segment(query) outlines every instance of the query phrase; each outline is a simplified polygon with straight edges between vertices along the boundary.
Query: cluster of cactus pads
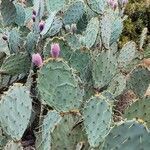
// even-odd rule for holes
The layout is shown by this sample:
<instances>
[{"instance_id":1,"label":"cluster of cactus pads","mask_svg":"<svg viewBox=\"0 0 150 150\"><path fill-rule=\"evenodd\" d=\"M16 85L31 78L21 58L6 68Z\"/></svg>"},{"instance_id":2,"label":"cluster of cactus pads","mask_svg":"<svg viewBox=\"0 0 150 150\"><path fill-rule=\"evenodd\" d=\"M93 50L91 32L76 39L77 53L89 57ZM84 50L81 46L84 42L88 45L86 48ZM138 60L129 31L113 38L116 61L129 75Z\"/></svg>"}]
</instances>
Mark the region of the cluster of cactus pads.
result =
<instances>
[{"instance_id":1,"label":"cluster of cactus pads","mask_svg":"<svg viewBox=\"0 0 150 150\"><path fill-rule=\"evenodd\" d=\"M140 46L133 41L128 41L121 49L118 45L119 38L123 29L123 21L127 18L124 15L124 10L127 4L128 0L34 0L27 0L24 2L16 0L1 0L0 31L0 150L24 150L23 140L26 135L26 131L30 129L34 134L35 138L35 142L34 146L36 150L150 150L150 95L148 90L150 83L150 58L144 58L144 50L140 51L146 38L146 31L141 34ZM116 114L116 110L120 95L128 91L132 91L135 96L131 104L127 106L124 112L119 112L121 119L115 122Z\"/></svg>"}]
</instances>

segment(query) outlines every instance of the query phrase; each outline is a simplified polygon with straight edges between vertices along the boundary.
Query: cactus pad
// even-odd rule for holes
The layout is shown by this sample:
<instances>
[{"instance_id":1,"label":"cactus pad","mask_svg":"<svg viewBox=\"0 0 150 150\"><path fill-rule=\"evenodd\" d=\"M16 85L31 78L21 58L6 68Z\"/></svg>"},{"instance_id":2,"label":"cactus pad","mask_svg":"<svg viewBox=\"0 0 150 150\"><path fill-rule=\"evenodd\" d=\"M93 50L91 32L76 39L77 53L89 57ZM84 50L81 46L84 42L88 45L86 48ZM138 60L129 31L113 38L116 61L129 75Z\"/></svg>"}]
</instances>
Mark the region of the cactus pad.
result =
<instances>
[{"instance_id":1,"label":"cactus pad","mask_svg":"<svg viewBox=\"0 0 150 150\"><path fill-rule=\"evenodd\" d=\"M117 69L117 62L116 57L113 53L112 51L108 50L107 51L103 51L100 53L94 58L93 59L93 68L92 72L93 76L94 86L97 88L101 88L108 84L109 84L109 83L114 76L117 70L116 67Z\"/></svg>"},{"instance_id":2,"label":"cactus pad","mask_svg":"<svg viewBox=\"0 0 150 150\"><path fill-rule=\"evenodd\" d=\"M22 137L24 132L28 125L32 109L32 102L28 91L25 87L18 83L19 84L14 84L13 86L9 88L8 92L3 94L0 103L0 124L2 128L7 135L12 136L10 137L16 141L19 141Z\"/></svg>"},{"instance_id":3,"label":"cactus pad","mask_svg":"<svg viewBox=\"0 0 150 150\"><path fill-rule=\"evenodd\" d=\"M67 34L65 37L66 40L68 44L71 48L73 50L80 49L81 45L80 41L79 40L80 36L75 34Z\"/></svg>"},{"instance_id":4,"label":"cactus pad","mask_svg":"<svg viewBox=\"0 0 150 150\"><path fill-rule=\"evenodd\" d=\"M50 29L47 34L49 36L53 36L57 34L57 32L58 34L61 29L63 24L62 22L62 19L59 17L55 17L52 24L51 25Z\"/></svg>"},{"instance_id":5,"label":"cactus pad","mask_svg":"<svg viewBox=\"0 0 150 150\"><path fill-rule=\"evenodd\" d=\"M143 97L146 92L146 90L147 90L150 83L150 72L147 68L140 66L139 66L133 70L129 75L128 79L127 80L127 88L132 90L137 96L142 97Z\"/></svg>"},{"instance_id":6,"label":"cactus pad","mask_svg":"<svg viewBox=\"0 0 150 150\"><path fill-rule=\"evenodd\" d=\"M52 24L56 14L55 11L53 14L52 12L46 20L45 23L44 28L40 34L43 36L50 30Z\"/></svg>"},{"instance_id":7,"label":"cactus pad","mask_svg":"<svg viewBox=\"0 0 150 150\"><path fill-rule=\"evenodd\" d=\"M106 0L87 0L87 2L88 6L92 9L91 10L99 14L103 14L103 12L104 12L107 5L107 4Z\"/></svg>"},{"instance_id":8,"label":"cactus pad","mask_svg":"<svg viewBox=\"0 0 150 150\"><path fill-rule=\"evenodd\" d=\"M68 150L74 150L76 149L76 145L80 142L82 142L84 143L84 147L83 150L87 150L88 148L87 141L84 130L83 129L81 125L82 121L80 122L81 117L74 112L73 114L64 114L64 115L61 120L52 133L52 149L61 150L59 149Z\"/></svg>"},{"instance_id":9,"label":"cactus pad","mask_svg":"<svg viewBox=\"0 0 150 150\"><path fill-rule=\"evenodd\" d=\"M72 3L66 11L64 15L63 21L65 25L71 24L70 25L74 23L77 23L78 21L82 16L84 12L84 3L81 1L74 1L76 2Z\"/></svg>"},{"instance_id":10,"label":"cactus pad","mask_svg":"<svg viewBox=\"0 0 150 150\"><path fill-rule=\"evenodd\" d=\"M38 34L31 32L27 35L26 42L26 46L25 44L26 48L26 51L31 54L32 53L35 51L36 45L39 39L39 34Z\"/></svg>"},{"instance_id":11,"label":"cactus pad","mask_svg":"<svg viewBox=\"0 0 150 150\"><path fill-rule=\"evenodd\" d=\"M101 33L102 41L105 48L108 49L109 49L110 45L110 41L112 30L112 25L113 17L112 19L113 15L112 17L113 12L112 15L109 11L109 13L107 12L106 11L102 17L101 22L100 20L100 25L101 29L100 27Z\"/></svg>"},{"instance_id":12,"label":"cactus pad","mask_svg":"<svg viewBox=\"0 0 150 150\"><path fill-rule=\"evenodd\" d=\"M14 22L15 21L16 13L17 15L15 5L9 0L2 0L1 3L1 14L3 18L3 21L5 25L8 25Z\"/></svg>"},{"instance_id":13,"label":"cactus pad","mask_svg":"<svg viewBox=\"0 0 150 150\"><path fill-rule=\"evenodd\" d=\"M136 150L136 149L140 150L144 149L145 150L149 150L150 144L150 140L149 142L150 137L150 133L149 132L145 126L141 124L136 121L132 120L131 120L121 123L117 124L110 132L106 138L104 144L103 150L117 150L115 149L122 150L127 150L131 149L132 150Z\"/></svg>"},{"instance_id":14,"label":"cactus pad","mask_svg":"<svg viewBox=\"0 0 150 150\"><path fill-rule=\"evenodd\" d=\"M111 44L112 44L118 40L121 33L123 29L123 21L120 17L115 14L113 10L109 10L109 8L104 14L102 17L101 22L100 20L101 29L101 33L102 41L106 49L109 49Z\"/></svg>"},{"instance_id":15,"label":"cactus pad","mask_svg":"<svg viewBox=\"0 0 150 150\"><path fill-rule=\"evenodd\" d=\"M87 51L75 50L77 51L74 51L70 58L69 62L68 63L77 71L79 75L82 80L82 81L86 81L86 76L88 76L87 72L89 68L90 60L90 56L89 51L85 52Z\"/></svg>"},{"instance_id":16,"label":"cactus pad","mask_svg":"<svg viewBox=\"0 0 150 150\"><path fill-rule=\"evenodd\" d=\"M21 7L21 4L17 4L16 2L15 6L16 8L16 12L17 14L15 19L15 23L19 26L24 26L25 21L26 17L25 19L26 16L25 9L22 5Z\"/></svg>"},{"instance_id":17,"label":"cactus pad","mask_svg":"<svg viewBox=\"0 0 150 150\"><path fill-rule=\"evenodd\" d=\"M128 65L129 65L129 64L136 56L136 46L135 42L129 41L131 42L126 43L121 50L119 56L118 57L118 61L119 67L124 67Z\"/></svg>"},{"instance_id":18,"label":"cactus pad","mask_svg":"<svg viewBox=\"0 0 150 150\"><path fill-rule=\"evenodd\" d=\"M86 48L91 48L94 44L96 40L99 30L99 21L97 17L93 18L89 21L89 22L87 26L86 30L83 37L81 38L81 42L83 45L84 46L88 47Z\"/></svg>"},{"instance_id":19,"label":"cactus pad","mask_svg":"<svg viewBox=\"0 0 150 150\"><path fill-rule=\"evenodd\" d=\"M87 133L88 139L89 142L91 147L95 147L99 146L100 143L103 142L104 139L109 132L112 121L112 107L108 102L106 97L104 97L101 95L102 96L97 96L93 97L86 103L83 111L84 123L85 129Z\"/></svg>"},{"instance_id":20,"label":"cactus pad","mask_svg":"<svg viewBox=\"0 0 150 150\"><path fill-rule=\"evenodd\" d=\"M148 30L148 28L144 28L141 34L139 47L140 49L141 51L142 49L144 44L147 36Z\"/></svg>"},{"instance_id":21,"label":"cactus pad","mask_svg":"<svg viewBox=\"0 0 150 150\"><path fill-rule=\"evenodd\" d=\"M10 52L13 53L19 52L19 50L21 46L21 39L19 31L17 28L14 28L10 31L8 41Z\"/></svg>"},{"instance_id":22,"label":"cactus pad","mask_svg":"<svg viewBox=\"0 0 150 150\"><path fill-rule=\"evenodd\" d=\"M126 77L120 73L119 74L115 74L117 75L113 78L108 87L108 90L113 94L114 94L115 97L119 95L125 90L126 86Z\"/></svg>"},{"instance_id":23,"label":"cactus pad","mask_svg":"<svg viewBox=\"0 0 150 150\"><path fill-rule=\"evenodd\" d=\"M19 53L17 54L13 54L7 57L4 61L4 62L1 67L0 70L5 73L11 75L15 75L23 73L27 73L30 67L30 63L31 65L29 57L26 53Z\"/></svg>"},{"instance_id":24,"label":"cactus pad","mask_svg":"<svg viewBox=\"0 0 150 150\"><path fill-rule=\"evenodd\" d=\"M123 28L123 21L120 17L116 16L118 17L115 17L112 24L112 28L110 40L110 45L114 43L114 42L118 42L116 41L118 40L120 35L121 35Z\"/></svg>"},{"instance_id":25,"label":"cactus pad","mask_svg":"<svg viewBox=\"0 0 150 150\"><path fill-rule=\"evenodd\" d=\"M145 97L147 98L140 99L133 103L129 108L125 110L124 117L125 118L130 119L134 118L138 118L143 120L145 121L147 126L148 126L149 129L150 127L150 97Z\"/></svg>"},{"instance_id":26,"label":"cactus pad","mask_svg":"<svg viewBox=\"0 0 150 150\"><path fill-rule=\"evenodd\" d=\"M37 138L36 145L36 149L39 150L50 150L51 148L51 131L52 133L56 125L60 122L61 118L61 117L55 110L53 111L49 111L47 115L44 118L42 124L40 128L40 130L37 134L36 140Z\"/></svg>"},{"instance_id":27,"label":"cactus pad","mask_svg":"<svg viewBox=\"0 0 150 150\"><path fill-rule=\"evenodd\" d=\"M46 0L46 3L47 9L49 12L49 13L53 12L57 12L56 13L61 10L62 10L65 4L65 0L54 0L56 1L52 0Z\"/></svg>"},{"instance_id":28,"label":"cactus pad","mask_svg":"<svg viewBox=\"0 0 150 150\"><path fill-rule=\"evenodd\" d=\"M79 81L77 77L73 72L72 70L64 61L60 60L55 60L49 59L44 65L41 69L38 74L38 78L37 82L38 82L37 86L39 91L40 91L41 97L46 103L47 104L52 107L59 111L68 111L74 109L78 109L82 101L82 94L83 90L79 85Z\"/></svg>"}]
</instances>

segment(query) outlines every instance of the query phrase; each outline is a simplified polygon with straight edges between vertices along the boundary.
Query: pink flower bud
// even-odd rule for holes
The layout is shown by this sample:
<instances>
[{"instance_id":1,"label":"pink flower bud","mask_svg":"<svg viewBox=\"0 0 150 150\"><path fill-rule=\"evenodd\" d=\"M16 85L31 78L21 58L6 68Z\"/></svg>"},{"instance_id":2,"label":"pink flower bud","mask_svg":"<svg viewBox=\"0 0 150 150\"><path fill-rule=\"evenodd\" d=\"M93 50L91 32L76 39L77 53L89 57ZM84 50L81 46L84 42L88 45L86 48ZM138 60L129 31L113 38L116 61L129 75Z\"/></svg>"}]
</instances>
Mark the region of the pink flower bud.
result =
<instances>
[{"instance_id":1,"label":"pink flower bud","mask_svg":"<svg viewBox=\"0 0 150 150\"><path fill-rule=\"evenodd\" d=\"M55 43L51 44L51 54L53 58L58 58L60 53L60 47L58 43Z\"/></svg>"},{"instance_id":2,"label":"pink flower bud","mask_svg":"<svg viewBox=\"0 0 150 150\"><path fill-rule=\"evenodd\" d=\"M32 13L35 17L36 15L36 11L34 10L33 9Z\"/></svg>"},{"instance_id":3,"label":"pink flower bud","mask_svg":"<svg viewBox=\"0 0 150 150\"><path fill-rule=\"evenodd\" d=\"M35 21L36 16L34 15L32 15L32 19L34 23Z\"/></svg>"},{"instance_id":4,"label":"pink flower bud","mask_svg":"<svg viewBox=\"0 0 150 150\"><path fill-rule=\"evenodd\" d=\"M41 33L42 32L44 28L45 24L45 22L44 21L40 21L39 25L39 29Z\"/></svg>"},{"instance_id":5,"label":"pink flower bud","mask_svg":"<svg viewBox=\"0 0 150 150\"><path fill-rule=\"evenodd\" d=\"M37 54L33 54L32 57L32 62L35 66L40 67L43 65L43 62L40 54L38 52Z\"/></svg>"}]
</instances>

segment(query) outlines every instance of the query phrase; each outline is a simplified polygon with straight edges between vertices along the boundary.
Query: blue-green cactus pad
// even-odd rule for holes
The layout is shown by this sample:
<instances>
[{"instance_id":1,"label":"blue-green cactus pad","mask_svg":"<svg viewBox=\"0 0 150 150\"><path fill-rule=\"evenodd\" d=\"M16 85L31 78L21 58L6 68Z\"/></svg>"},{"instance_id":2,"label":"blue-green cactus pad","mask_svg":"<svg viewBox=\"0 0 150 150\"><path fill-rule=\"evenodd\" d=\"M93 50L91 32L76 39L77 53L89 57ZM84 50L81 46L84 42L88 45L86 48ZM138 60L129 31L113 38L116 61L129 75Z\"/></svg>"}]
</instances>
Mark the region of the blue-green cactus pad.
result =
<instances>
[{"instance_id":1,"label":"blue-green cactus pad","mask_svg":"<svg viewBox=\"0 0 150 150\"><path fill-rule=\"evenodd\" d=\"M93 67L92 72L93 76L94 86L97 88L101 88L108 84L109 84L109 83L116 73L117 71L117 61L116 57L113 53L113 51L109 50L105 50L107 51L103 51L93 58Z\"/></svg>"},{"instance_id":2,"label":"blue-green cactus pad","mask_svg":"<svg viewBox=\"0 0 150 150\"><path fill-rule=\"evenodd\" d=\"M149 150L150 144L150 133L144 125L139 123L138 122L133 120L129 120L115 125L106 138L104 143L103 150Z\"/></svg>"},{"instance_id":3,"label":"blue-green cactus pad","mask_svg":"<svg viewBox=\"0 0 150 150\"><path fill-rule=\"evenodd\" d=\"M107 101L107 98L101 95L99 95L94 97L93 97L86 103L83 111L84 123L85 129L88 137L88 141L89 141L91 147L95 147L99 146L100 142L101 144L109 132L112 121L112 108L111 104Z\"/></svg>"},{"instance_id":4,"label":"blue-green cactus pad","mask_svg":"<svg viewBox=\"0 0 150 150\"><path fill-rule=\"evenodd\" d=\"M79 0L80 1L75 1L75 2L71 4L64 14L63 21L65 25L70 24L70 25L74 23L77 23L78 21L82 16L84 12L84 3L83 2Z\"/></svg>"},{"instance_id":5,"label":"blue-green cactus pad","mask_svg":"<svg viewBox=\"0 0 150 150\"><path fill-rule=\"evenodd\" d=\"M32 110L32 100L31 100L29 92L25 86L22 86L22 84L17 83L10 87L9 90L5 93L3 94L0 103L0 124L5 133L10 136L15 141L19 141L22 137L29 123L30 117Z\"/></svg>"},{"instance_id":6,"label":"blue-green cactus pad","mask_svg":"<svg viewBox=\"0 0 150 150\"><path fill-rule=\"evenodd\" d=\"M130 119L135 118L142 119L144 122L145 120L145 122L149 129L150 127L150 96L142 99L140 99L136 101L130 106L129 107L129 108L125 110L124 117L125 118Z\"/></svg>"},{"instance_id":7,"label":"blue-green cactus pad","mask_svg":"<svg viewBox=\"0 0 150 150\"><path fill-rule=\"evenodd\" d=\"M57 59L58 60L49 59L38 72L37 86L41 96L42 101L43 101L50 106L61 112L62 111L69 111L73 109L77 109L79 108L82 101L83 91L79 84L82 83L78 80L80 80L74 73L72 69L67 65L67 63L61 60Z\"/></svg>"},{"instance_id":8,"label":"blue-green cactus pad","mask_svg":"<svg viewBox=\"0 0 150 150\"><path fill-rule=\"evenodd\" d=\"M91 48L94 44L96 40L99 30L99 21L97 17L93 18L92 17L88 24L86 30L83 35L83 37L81 37L81 42L83 45L84 46L88 48Z\"/></svg>"},{"instance_id":9,"label":"blue-green cactus pad","mask_svg":"<svg viewBox=\"0 0 150 150\"><path fill-rule=\"evenodd\" d=\"M29 70L31 63L30 59L29 58L28 54L24 53L19 53L17 54L13 54L7 57L6 58L3 63L0 69L2 71L6 73L6 74L13 75L17 75L23 73L27 73Z\"/></svg>"},{"instance_id":10,"label":"blue-green cactus pad","mask_svg":"<svg viewBox=\"0 0 150 150\"><path fill-rule=\"evenodd\" d=\"M42 125L40 126L40 130L37 134L36 132L36 149L39 150L50 150L51 148L51 134L53 131L56 125L60 122L61 118L61 117L54 109L53 111L49 111L45 117L44 115L44 118L42 122Z\"/></svg>"},{"instance_id":11,"label":"blue-green cactus pad","mask_svg":"<svg viewBox=\"0 0 150 150\"><path fill-rule=\"evenodd\" d=\"M83 150L87 150L89 145L88 146L87 140L84 129L83 130L82 124L81 115L77 115L75 112L71 114L64 114L61 120L52 133L52 149L57 150L74 150L76 149L76 145L80 142L82 142L84 143L84 147Z\"/></svg>"},{"instance_id":12,"label":"blue-green cactus pad","mask_svg":"<svg viewBox=\"0 0 150 150\"><path fill-rule=\"evenodd\" d=\"M129 75L128 79L127 80L127 88L133 91L137 96L142 97L143 97L147 90L149 86L150 82L150 72L147 68L140 66L137 67L133 70L132 71Z\"/></svg>"}]
</instances>

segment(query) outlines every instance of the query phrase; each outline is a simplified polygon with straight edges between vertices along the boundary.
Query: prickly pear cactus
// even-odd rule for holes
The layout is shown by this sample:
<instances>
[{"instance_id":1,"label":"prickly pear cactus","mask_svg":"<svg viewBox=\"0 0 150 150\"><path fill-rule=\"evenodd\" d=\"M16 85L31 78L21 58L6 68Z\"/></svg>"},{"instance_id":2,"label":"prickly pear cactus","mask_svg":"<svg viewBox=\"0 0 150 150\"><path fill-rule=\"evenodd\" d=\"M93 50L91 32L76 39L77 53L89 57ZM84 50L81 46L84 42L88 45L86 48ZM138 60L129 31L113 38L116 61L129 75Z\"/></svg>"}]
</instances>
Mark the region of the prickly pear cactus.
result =
<instances>
[{"instance_id":1,"label":"prickly pear cactus","mask_svg":"<svg viewBox=\"0 0 150 150\"><path fill-rule=\"evenodd\" d=\"M51 57L50 52L50 48L52 43L59 43L61 49L60 56L62 58L67 61L70 60L71 54L72 56L72 51L70 47L66 41L65 42L64 38L60 37L61 38L55 37L57 38L54 38L50 40L48 40L45 44L43 51L44 58L47 59Z\"/></svg>"},{"instance_id":2,"label":"prickly pear cactus","mask_svg":"<svg viewBox=\"0 0 150 150\"><path fill-rule=\"evenodd\" d=\"M96 40L99 30L99 21L97 17L93 18L89 21L89 22L86 29L85 33L83 34L86 34L82 37L81 37L80 41L81 39L81 43L84 44L82 45L88 48L91 48L94 44Z\"/></svg>"},{"instance_id":3,"label":"prickly pear cactus","mask_svg":"<svg viewBox=\"0 0 150 150\"><path fill-rule=\"evenodd\" d=\"M129 21L131 16L136 16L136 14L128 16L124 15L128 0L14 0L0 0L1 5L0 18L0 149L5 150L20 150L25 149L50 150L112 150L116 149L131 150L148 150L150 146L149 140L150 136L146 126L150 127L149 122L150 68L149 49L148 20L144 21L148 24L142 27L143 31L137 30L142 35L136 38L141 42L128 41L120 34L131 32L136 27L132 26L130 29L124 28L124 21ZM134 117L138 121L132 120ZM136 6L140 3L136 3Z\"/></svg>"},{"instance_id":4,"label":"prickly pear cactus","mask_svg":"<svg viewBox=\"0 0 150 150\"><path fill-rule=\"evenodd\" d=\"M76 1L71 4L65 12L64 14L63 21L65 25L70 24L70 25L74 23L77 23L78 21L82 16L84 12L84 3L80 0L78 1Z\"/></svg>"},{"instance_id":5,"label":"prickly pear cactus","mask_svg":"<svg viewBox=\"0 0 150 150\"><path fill-rule=\"evenodd\" d=\"M122 32L123 28L123 20L110 9L110 10L108 9L104 14L102 17L101 21L100 22L100 28L102 40L105 48L108 49L109 49L111 44L113 44L113 43L118 41L119 37Z\"/></svg>"},{"instance_id":6,"label":"prickly pear cactus","mask_svg":"<svg viewBox=\"0 0 150 150\"><path fill-rule=\"evenodd\" d=\"M104 13L104 14L100 22L100 26L101 32L102 41L106 49L109 49L110 43L111 33L112 23L112 19L113 15L109 12L108 12Z\"/></svg>"},{"instance_id":7,"label":"prickly pear cactus","mask_svg":"<svg viewBox=\"0 0 150 150\"><path fill-rule=\"evenodd\" d=\"M73 52L70 58L69 63L74 69L76 69L78 75L79 73L79 75L82 80L82 81L86 82L86 80L89 75L88 71L90 63L91 63L90 60L90 54L88 50L86 51L87 50L83 51L81 50L77 50Z\"/></svg>"},{"instance_id":8,"label":"prickly pear cactus","mask_svg":"<svg viewBox=\"0 0 150 150\"><path fill-rule=\"evenodd\" d=\"M42 123L42 124L38 133L36 133L37 137L36 135L37 142L36 140L36 149L39 150L46 150L51 149L51 143L52 141L51 134L55 128L56 125L60 122L61 118L62 117L58 114L59 113L55 111L51 111L49 112L48 112L46 116L45 115Z\"/></svg>"},{"instance_id":9,"label":"prickly pear cactus","mask_svg":"<svg viewBox=\"0 0 150 150\"><path fill-rule=\"evenodd\" d=\"M10 136L13 140L18 141L22 138L23 134L25 131L29 123L30 118L32 109L32 101L30 97L29 92L23 85L18 83L19 84L14 84L13 86L9 88L8 92L4 93L1 98L0 105L0 124L5 133L6 134Z\"/></svg>"},{"instance_id":10,"label":"prickly pear cactus","mask_svg":"<svg viewBox=\"0 0 150 150\"><path fill-rule=\"evenodd\" d=\"M116 75L111 81L108 87L108 91L110 91L115 97L121 94L126 88L126 78L123 74L119 73L120 74L116 74Z\"/></svg>"},{"instance_id":11,"label":"prickly pear cactus","mask_svg":"<svg viewBox=\"0 0 150 150\"><path fill-rule=\"evenodd\" d=\"M45 26L43 30L42 30L40 34L43 36L49 31L53 22L55 16L55 12L53 13L51 13L49 17L46 19L45 23L44 27Z\"/></svg>"},{"instance_id":12,"label":"prickly pear cactus","mask_svg":"<svg viewBox=\"0 0 150 150\"><path fill-rule=\"evenodd\" d=\"M147 36L148 28L144 28L141 35L140 40L140 42L139 47L141 51L143 48L143 46L145 42Z\"/></svg>"},{"instance_id":13,"label":"prickly pear cactus","mask_svg":"<svg viewBox=\"0 0 150 150\"><path fill-rule=\"evenodd\" d=\"M48 10L50 12L57 12L63 9L63 8L65 4L65 0L54 0L56 1L50 0L46 0L47 11Z\"/></svg>"},{"instance_id":14,"label":"prickly pear cactus","mask_svg":"<svg viewBox=\"0 0 150 150\"><path fill-rule=\"evenodd\" d=\"M112 121L112 107L107 100L107 98L102 96L103 95L99 95L94 97L93 97L86 103L83 111L84 123L85 129L88 137L88 141L89 141L91 147L98 147L100 143L102 143L105 138L109 132Z\"/></svg>"},{"instance_id":15,"label":"prickly pear cactus","mask_svg":"<svg viewBox=\"0 0 150 150\"><path fill-rule=\"evenodd\" d=\"M115 125L110 132L106 138L104 143L103 150L118 149L126 150L129 149L141 149L148 150L150 145L150 140L149 142L150 134L147 128L142 124L137 121L133 120L127 120L129 121L122 122Z\"/></svg>"},{"instance_id":16,"label":"prickly pear cactus","mask_svg":"<svg viewBox=\"0 0 150 150\"><path fill-rule=\"evenodd\" d=\"M76 50L81 48L80 36L78 35L72 34L70 33L66 35L65 38L68 44L72 50Z\"/></svg>"},{"instance_id":17,"label":"prickly pear cactus","mask_svg":"<svg viewBox=\"0 0 150 150\"><path fill-rule=\"evenodd\" d=\"M78 109L80 106L82 101L83 89L80 87L81 85L79 78L74 74L72 70L67 64L67 63L62 60L58 59L59 60L50 59L46 61L44 65L41 69L38 74L37 86L40 93L42 99L45 103L59 111L68 111L74 109Z\"/></svg>"},{"instance_id":18,"label":"prickly pear cactus","mask_svg":"<svg viewBox=\"0 0 150 150\"><path fill-rule=\"evenodd\" d=\"M133 70L129 75L128 79L127 80L127 88L133 90L134 93L141 98L142 97L143 97L147 90L149 86L150 82L150 72L147 68L142 66L139 66Z\"/></svg>"},{"instance_id":19,"label":"prickly pear cactus","mask_svg":"<svg viewBox=\"0 0 150 150\"><path fill-rule=\"evenodd\" d=\"M124 117L125 118L130 119L134 118L141 119L145 122L149 129L150 127L150 116L149 118L150 114L150 97L146 97L142 99L140 99L135 102L130 106L129 107L129 108L125 110Z\"/></svg>"},{"instance_id":20,"label":"prickly pear cactus","mask_svg":"<svg viewBox=\"0 0 150 150\"><path fill-rule=\"evenodd\" d=\"M112 54L114 53L112 51L108 50L107 51L103 50L102 52L98 54L99 55L95 57L97 58L93 58L93 67L92 72L93 76L94 86L97 88L101 88L107 85L115 75L117 70L117 63L116 56Z\"/></svg>"},{"instance_id":21,"label":"prickly pear cactus","mask_svg":"<svg viewBox=\"0 0 150 150\"><path fill-rule=\"evenodd\" d=\"M28 54L24 53L20 53L18 54L13 54L7 57L6 58L3 63L0 69L1 72L5 74L11 75L15 75L23 73L27 73L29 70L31 63L30 65L30 60L28 56Z\"/></svg>"},{"instance_id":22,"label":"prickly pear cactus","mask_svg":"<svg viewBox=\"0 0 150 150\"><path fill-rule=\"evenodd\" d=\"M52 36L53 36L59 33L62 27L63 23L62 24L62 19L59 17L55 17L53 20L53 21L49 30L50 31L48 31L46 36L49 36L47 37Z\"/></svg>"},{"instance_id":23,"label":"prickly pear cactus","mask_svg":"<svg viewBox=\"0 0 150 150\"><path fill-rule=\"evenodd\" d=\"M25 8L20 4L15 3L17 4L15 4L16 9L16 13L17 13L15 20L15 23L19 26L24 26L25 22L26 16Z\"/></svg>"},{"instance_id":24,"label":"prickly pear cactus","mask_svg":"<svg viewBox=\"0 0 150 150\"><path fill-rule=\"evenodd\" d=\"M103 11L104 13L106 6L107 8L107 4L106 0L87 0L87 2L88 6L92 9L91 10L99 14L103 14Z\"/></svg>"},{"instance_id":25,"label":"prickly pear cactus","mask_svg":"<svg viewBox=\"0 0 150 150\"><path fill-rule=\"evenodd\" d=\"M39 34L38 34L32 32L28 33L26 41L26 46L25 44L26 50L28 53L33 53L35 51L36 47L36 46L38 42L37 40L39 39Z\"/></svg>"},{"instance_id":26,"label":"prickly pear cactus","mask_svg":"<svg viewBox=\"0 0 150 150\"><path fill-rule=\"evenodd\" d=\"M17 28L13 28L10 32L9 34L8 41L9 46L10 50L10 53L15 53L19 52L21 45L21 39L19 31Z\"/></svg>"},{"instance_id":27,"label":"prickly pear cactus","mask_svg":"<svg viewBox=\"0 0 150 150\"><path fill-rule=\"evenodd\" d=\"M3 18L4 23L5 25L9 25L15 21L15 18L17 13L16 12L16 8L12 1L6 0L2 0L1 3L1 14Z\"/></svg>"},{"instance_id":28,"label":"prickly pear cactus","mask_svg":"<svg viewBox=\"0 0 150 150\"><path fill-rule=\"evenodd\" d=\"M120 53L118 57L118 61L119 67L124 67L130 63L137 55L136 46L135 42L129 41L131 42L126 43L120 51Z\"/></svg>"},{"instance_id":29,"label":"prickly pear cactus","mask_svg":"<svg viewBox=\"0 0 150 150\"><path fill-rule=\"evenodd\" d=\"M82 126L82 122L80 114L77 112L72 112L74 113L64 114L62 118L62 119L56 127L52 133L52 149L65 149L67 150L76 149L77 146L79 142L83 143L83 150L84 150L88 149L89 145L88 146L87 140L84 129Z\"/></svg>"}]
</instances>

